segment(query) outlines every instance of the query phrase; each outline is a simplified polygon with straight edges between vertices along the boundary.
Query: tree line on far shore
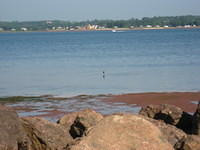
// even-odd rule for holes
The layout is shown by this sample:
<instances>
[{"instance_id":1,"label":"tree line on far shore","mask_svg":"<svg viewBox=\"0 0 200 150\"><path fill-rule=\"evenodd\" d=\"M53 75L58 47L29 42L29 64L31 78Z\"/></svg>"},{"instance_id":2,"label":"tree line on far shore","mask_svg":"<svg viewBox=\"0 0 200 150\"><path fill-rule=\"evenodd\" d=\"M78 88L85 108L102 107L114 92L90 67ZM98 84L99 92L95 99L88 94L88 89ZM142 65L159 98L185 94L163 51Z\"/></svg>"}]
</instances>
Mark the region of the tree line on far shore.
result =
<instances>
[{"instance_id":1,"label":"tree line on far shore","mask_svg":"<svg viewBox=\"0 0 200 150\"><path fill-rule=\"evenodd\" d=\"M99 28L130 28L145 27L149 26L154 27L161 27L166 26L170 27L187 26L185 25L194 26L200 26L200 16L196 16L189 15L185 16L176 16L156 17L146 17L139 19L133 18L126 20L97 20L78 21L74 22L68 21L53 20L37 21L21 21L23 22L15 21L0 21L0 30L3 31L14 31L27 30L36 31L47 30L66 29L64 30L76 29L87 26L88 24L92 25L96 25Z\"/></svg>"}]
</instances>

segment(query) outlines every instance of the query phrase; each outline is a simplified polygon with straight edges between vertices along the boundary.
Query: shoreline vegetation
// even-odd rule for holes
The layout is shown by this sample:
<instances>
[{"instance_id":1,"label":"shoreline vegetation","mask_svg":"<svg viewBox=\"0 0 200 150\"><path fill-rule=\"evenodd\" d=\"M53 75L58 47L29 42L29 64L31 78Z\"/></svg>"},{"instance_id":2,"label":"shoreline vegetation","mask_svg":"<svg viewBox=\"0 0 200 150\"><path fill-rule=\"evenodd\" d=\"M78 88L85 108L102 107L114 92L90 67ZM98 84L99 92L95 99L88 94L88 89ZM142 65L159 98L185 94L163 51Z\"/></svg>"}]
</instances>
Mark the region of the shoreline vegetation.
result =
<instances>
[{"instance_id":1,"label":"shoreline vegetation","mask_svg":"<svg viewBox=\"0 0 200 150\"><path fill-rule=\"evenodd\" d=\"M145 17L141 19L136 19L134 18L126 20L99 20L83 21L77 22L63 21L55 20L33 21L21 21L23 22L15 21L0 21L0 33L3 32L57 32L78 31L113 31L134 30L141 30L170 29L181 29L200 28L200 16L195 16L190 15L186 16L180 16L158 17Z\"/></svg>"}]
</instances>

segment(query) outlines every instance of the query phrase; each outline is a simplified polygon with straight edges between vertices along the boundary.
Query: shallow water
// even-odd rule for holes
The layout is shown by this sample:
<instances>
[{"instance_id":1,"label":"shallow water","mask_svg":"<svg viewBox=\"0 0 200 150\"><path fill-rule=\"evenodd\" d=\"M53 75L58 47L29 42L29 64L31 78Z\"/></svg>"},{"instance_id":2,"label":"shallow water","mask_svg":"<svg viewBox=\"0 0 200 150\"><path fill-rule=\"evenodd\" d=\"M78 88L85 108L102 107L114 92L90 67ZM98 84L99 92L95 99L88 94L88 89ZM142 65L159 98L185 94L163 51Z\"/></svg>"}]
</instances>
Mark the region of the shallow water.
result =
<instances>
[{"instance_id":1,"label":"shallow water","mask_svg":"<svg viewBox=\"0 0 200 150\"><path fill-rule=\"evenodd\" d=\"M110 93L114 94L134 92L135 93L139 92L182 91L200 91L200 82L199 78L200 70L200 29L175 29L171 30L152 30L132 31L118 32L114 33L109 31L77 32L71 32L47 33L41 32L29 33L0 33L0 96L31 95L39 95L50 94L58 96L67 96L83 94L105 94ZM103 70L105 73L105 80L102 75Z\"/></svg>"},{"instance_id":2,"label":"shallow water","mask_svg":"<svg viewBox=\"0 0 200 150\"><path fill-rule=\"evenodd\" d=\"M105 115L110 114L122 112L137 113L140 109L141 108L137 106L133 104L134 105L128 105L124 103L117 103L119 102L113 103L105 102L101 99L108 98L108 96L94 96L88 97L78 96L80 97L75 97L59 99L50 97L50 99L46 98L38 98L33 100L29 99L30 100L16 102L7 104L7 106L10 106L18 109L17 112L20 117L33 116L37 116L42 117L51 121L55 122L66 113L80 111L88 108L96 111Z\"/></svg>"}]
</instances>

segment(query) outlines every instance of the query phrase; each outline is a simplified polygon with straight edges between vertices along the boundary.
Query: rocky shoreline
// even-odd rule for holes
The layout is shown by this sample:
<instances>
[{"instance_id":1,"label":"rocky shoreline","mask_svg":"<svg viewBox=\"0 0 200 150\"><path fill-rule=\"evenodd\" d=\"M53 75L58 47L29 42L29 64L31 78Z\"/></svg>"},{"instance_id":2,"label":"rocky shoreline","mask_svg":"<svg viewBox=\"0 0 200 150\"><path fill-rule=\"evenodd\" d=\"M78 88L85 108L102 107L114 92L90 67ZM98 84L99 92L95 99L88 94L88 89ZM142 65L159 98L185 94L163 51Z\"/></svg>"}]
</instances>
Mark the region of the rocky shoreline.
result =
<instances>
[{"instance_id":1,"label":"rocky shoreline","mask_svg":"<svg viewBox=\"0 0 200 150\"><path fill-rule=\"evenodd\" d=\"M161 150L200 150L200 102L193 116L176 106L166 104L156 105L149 105L142 108L138 115L127 113L117 113L109 115L103 115L91 109L87 109L77 112L68 113L62 117L55 123L49 121L38 117L19 117L13 109L4 105L0 105L0 150Z\"/></svg>"}]
</instances>

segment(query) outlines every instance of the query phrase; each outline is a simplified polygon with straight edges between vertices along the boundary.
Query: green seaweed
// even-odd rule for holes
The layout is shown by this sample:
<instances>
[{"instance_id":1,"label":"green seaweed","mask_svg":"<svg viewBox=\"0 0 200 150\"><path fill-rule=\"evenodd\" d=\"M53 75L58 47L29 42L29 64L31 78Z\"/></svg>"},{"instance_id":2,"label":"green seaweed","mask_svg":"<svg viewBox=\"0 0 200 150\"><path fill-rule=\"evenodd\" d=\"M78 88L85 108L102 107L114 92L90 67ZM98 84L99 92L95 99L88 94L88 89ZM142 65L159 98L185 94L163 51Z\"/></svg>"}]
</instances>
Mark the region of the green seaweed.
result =
<instances>
[{"instance_id":1,"label":"green seaweed","mask_svg":"<svg viewBox=\"0 0 200 150\"><path fill-rule=\"evenodd\" d=\"M13 96L11 97L0 97L0 103L2 104L9 103L13 103L26 101L37 100L41 100L41 98L40 97L36 97L32 96L33 97L19 96Z\"/></svg>"}]
</instances>

